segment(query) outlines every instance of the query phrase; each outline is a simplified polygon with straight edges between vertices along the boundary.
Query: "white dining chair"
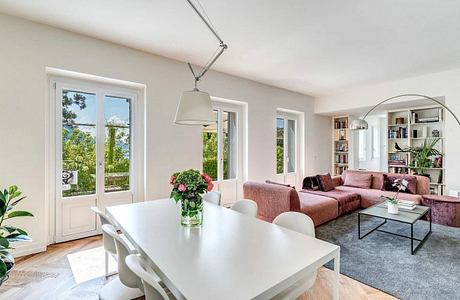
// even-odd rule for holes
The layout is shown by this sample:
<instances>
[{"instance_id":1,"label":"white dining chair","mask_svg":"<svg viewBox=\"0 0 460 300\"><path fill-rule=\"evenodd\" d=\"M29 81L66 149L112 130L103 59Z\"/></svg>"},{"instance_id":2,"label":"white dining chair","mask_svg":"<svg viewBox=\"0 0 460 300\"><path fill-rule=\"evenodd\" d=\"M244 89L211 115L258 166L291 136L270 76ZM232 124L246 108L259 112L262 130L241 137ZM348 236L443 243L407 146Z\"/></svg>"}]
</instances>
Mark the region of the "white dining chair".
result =
<instances>
[{"instance_id":1,"label":"white dining chair","mask_svg":"<svg viewBox=\"0 0 460 300\"><path fill-rule=\"evenodd\" d=\"M105 274L104 272L106 279L109 275L113 275L109 273L109 255L111 255L116 261L116 248L114 239L109 235L103 231L102 233L103 237L103 245L105 252ZM99 208L95 207L91 207L91 209L99 218L100 222L102 226L107 224L112 225L113 225L109 219L104 212L102 212Z\"/></svg>"},{"instance_id":2,"label":"white dining chair","mask_svg":"<svg viewBox=\"0 0 460 300\"><path fill-rule=\"evenodd\" d=\"M221 193L220 193L216 191L210 191L203 196L203 200L214 204L219 205L221 204Z\"/></svg>"},{"instance_id":3,"label":"white dining chair","mask_svg":"<svg viewBox=\"0 0 460 300\"><path fill-rule=\"evenodd\" d=\"M139 255L132 254L126 257L126 263L130 270L140 278L142 282L145 294L145 300L168 300L177 299L172 295L167 293L163 288L160 280L156 274L150 266L146 263L144 259Z\"/></svg>"},{"instance_id":4,"label":"white dining chair","mask_svg":"<svg viewBox=\"0 0 460 300\"><path fill-rule=\"evenodd\" d=\"M315 238L315 229L314 224L311 218L304 214L297 212L286 212L279 215L273 220L273 224L310 236ZM271 299L276 300L282 300L295 299L297 298L311 288L314 284L316 280L317 274L317 270L299 280L291 286Z\"/></svg>"},{"instance_id":5,"label":"white dining chair","mask_svg":"<svg viewBox=\"0 0 460 300\"><path fill-rule=\"evenodd\" d=\"M238 212L252 217L256 217L258 208L257 204L255 201L248 199L241 199L234 203L230 208L233 210Z\"/></svg>"},{"instance_id":6,"label":"white dining chair","mask_svg":"<svg viewBox=\"0 0 460 300\"><path fill-rule=\"evenodd\" d=\"M106 278L111 275L115 274L118 272L109 273L109 255L113 257L116 261L117 259L115 242L112 237L103 232L102 231L103 239L103 245L105 252L105 274L104 272ZM103 211L96 207L91 207L91 209L99 218L100 222L102 226L106 224L112 225L112 226L116 227L109 218ZM123 234L118 235L124 240L126 244L128 244L130 250L133 251L135 248Z\"/></svg>"},{"instance_id":7,"label":"white dining chair","mask_svg":"<svg viewBox=\"0 0 460 300\"><path fill-rule=\"evenodd\" d=\"M125 259L128 255L133 254L126 242L120 237L115 227L109 224L102 225L102 231L113 238L116 247L118 270L118 277L106 283L99 293L99 299L104 300L128 300L135 299L144 295L142 281L127 267Z\"/></svg>"}]
</instances>

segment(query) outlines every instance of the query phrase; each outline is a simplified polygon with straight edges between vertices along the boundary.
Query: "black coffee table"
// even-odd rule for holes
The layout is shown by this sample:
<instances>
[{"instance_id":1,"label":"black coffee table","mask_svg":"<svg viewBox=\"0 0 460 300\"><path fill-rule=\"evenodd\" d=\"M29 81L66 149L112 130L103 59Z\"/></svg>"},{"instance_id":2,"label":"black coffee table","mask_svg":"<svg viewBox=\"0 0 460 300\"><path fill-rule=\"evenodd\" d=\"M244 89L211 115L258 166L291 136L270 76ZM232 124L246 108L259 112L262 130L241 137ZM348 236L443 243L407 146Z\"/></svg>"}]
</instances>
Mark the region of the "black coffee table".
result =
<instances>
[{"instance_id":1,"label":"black coffee table","mask_svg":"<svg viewBox=\"0 0 460 300\"><path fill-rule=\"evenodd\" d=\"M375 231L386 233L406 238L411 239L411 253L413 256L428 238L432 232L431 211L430 207L417 205L414 210L399 209L399 214L389 214L388 212L386 203L380 203L358 212L358 236L360 240ZM387 223L387 220L390 220L411 225L411 235L407 236L392 232L379 229L382 226ZM361 235L361 215L365 215L383 219L385 220L383 222L362 236ZM428 215L429 212L429 232L421 239L414 238L414 224L424 216ZM414 241L419 241L418 245L414 248Z\"/></svg>"}]
</instances>

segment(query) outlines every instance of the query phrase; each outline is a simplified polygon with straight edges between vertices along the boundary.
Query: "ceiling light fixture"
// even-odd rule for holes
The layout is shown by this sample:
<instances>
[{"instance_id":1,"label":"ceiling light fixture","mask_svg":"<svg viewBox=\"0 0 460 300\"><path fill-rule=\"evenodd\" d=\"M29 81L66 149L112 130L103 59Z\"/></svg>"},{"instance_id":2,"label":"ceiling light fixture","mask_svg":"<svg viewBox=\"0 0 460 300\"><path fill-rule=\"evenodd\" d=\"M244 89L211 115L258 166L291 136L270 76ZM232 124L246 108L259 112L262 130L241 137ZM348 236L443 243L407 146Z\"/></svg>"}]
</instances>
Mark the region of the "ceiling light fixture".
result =
<instances>
[{"instance_id":1,"label":"ceiling light fixture","mask_svg":"<svg viewBox=\"0 0 460 300\"><path fill-rule=\"evenodd\" d=\"M193 91L184 91L178 105L174 122L177 124L186 125L209 125L215 123L215 119L213 115L213 110L211 105L211 101L209 93L200 91L197 86L198 82L206 73L228 47L222 40L213 26L212 23L198 0L198 3L203 11L203 15L190 0L186 0L217 39L219 42L219 46L215 53L208 61L198 74L195 73L192 66L189 62L187 64L194 78L195 84Z\"/></svg>"},{"instance_id":2,"label":"ceiling light fixture","mask_svg":"<svg viewBox=\"0 0 460 300\"><path fill-rule=\"evenodd\" d=\"M434 98L427 96L419 94L401 94L403 95L399 95L388 98L380 102L373 107L365 114L363 118L356 119L351 122L350 125L350 129L353 130L367 130L368 128L368 124L366 120L365 122L365 118L375 109L379 106L386 102L391 100L394 99L402 97L418 97L427 99L437 103L438 104L445 108L455 119L460 126L460 121L458 118L451 109L449 109L446 105Z\"/></svg>"}]
</instances>

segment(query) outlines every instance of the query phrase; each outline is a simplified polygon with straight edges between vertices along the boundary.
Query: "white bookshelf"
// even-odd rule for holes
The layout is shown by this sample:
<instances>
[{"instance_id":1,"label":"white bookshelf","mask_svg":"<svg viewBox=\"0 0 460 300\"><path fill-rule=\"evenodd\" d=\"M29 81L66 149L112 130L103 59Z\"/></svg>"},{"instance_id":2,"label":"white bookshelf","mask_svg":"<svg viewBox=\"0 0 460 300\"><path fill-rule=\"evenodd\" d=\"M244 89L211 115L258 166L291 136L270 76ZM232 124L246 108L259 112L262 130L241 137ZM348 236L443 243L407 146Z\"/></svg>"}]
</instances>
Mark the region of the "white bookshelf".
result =
<instances>
[{"instance_id":1,"label":"white bookshelf","mask_svg":"<svg viewBox=\"0 0 460 300\"><path fill-rule=\"evenodd\" d=\"M444 153L444 109L440 106L427 106L421 107L393 110L387 112L388 122L387 150L388 160L388 172L397 173L414 174L415 168L411 166L412 159L410 153L401 153L397 151L396 146L397 144L401 149L410 146L421 146L426 139L438 137L441 138L435 147L442 153ZM432 193L441 195L444 194L445 180L445 162L443 156L443 162L441 167L436 167L426 168L425 173L430 175L430 189Z\"/></svg>"},{"instance_id":2,"label":"white bookshelf","mask_svg":"<svg viewBox=\"0 0 460 300\"><path fill-rule=\"evenodd\" d=\"M332 134L333 138L332 149L332 172L333 176L340 175L349 168L350 158L349 152L350 150L350 140L349 123L350 119L349 116L338 116L332 118Z\"/></svg>"}]
</instances>

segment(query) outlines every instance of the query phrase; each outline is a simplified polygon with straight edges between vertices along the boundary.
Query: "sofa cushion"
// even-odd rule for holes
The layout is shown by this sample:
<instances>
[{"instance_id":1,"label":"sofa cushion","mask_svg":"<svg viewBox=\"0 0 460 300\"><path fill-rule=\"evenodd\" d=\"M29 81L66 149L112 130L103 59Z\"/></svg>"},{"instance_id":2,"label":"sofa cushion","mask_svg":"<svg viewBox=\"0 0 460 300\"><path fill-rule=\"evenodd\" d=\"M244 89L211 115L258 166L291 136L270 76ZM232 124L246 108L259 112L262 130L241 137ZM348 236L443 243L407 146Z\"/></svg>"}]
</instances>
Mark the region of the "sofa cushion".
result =
<instances>
[{"instance_id":1,"label":"sofa cushion","mask_svg":"<svg viewBox=\"0 0 460 300\"><path fill-rule=\"evenodd\" d=\"M361 196L361 207L366 208L375 204L381 203L386 200L381 197L384 196L393 197L395 194L395 192L377 190L375 189L363 189L354 187L344 186L339 186L335 189L345 191L357 193ZM415 204L420 204L422 199L422 195L403 193L399 193L399 199L413 201L417 203Z\"/></svg>"},{"instance_id":2,"label":"sofa cushion","mask_svg":"<svg viewBox=\"0 0 460 300\"><path fill-rule=\"evenodd\" d=\"M368 173L353 172L348 174L347 175L344 182L344 186L355 187L364 189L368 189L371 188L373 175Z\"/></svg>"},{"instance_id":3,"label":"sofa cushion","mask_svg":"<svg viewBox=\"0 0 460 300\"><path fill-rule=\"evenodd\" d=\"M372 178L371 189L375 189L382 190L383 186L383 172L368 171L356 170L347 170L342 173L342 182L345 182L346 177L351 174L365 174L372 175Z\"/></svg>"},{"instance_id":4,"label":"sofa cushion","mask_svg":"<svg viewBox=\"0 0 460 300\"><path fill-rule=\"evenodd\" d=\"M360 208L360 195L356 193L352 192L344 191L336 189L331 190L333 191L323 192L324 191L303 190L299 191L299 198L302 193L307 193L331 198L335 199L338 203L338 214L341 215L348 213Z\"/></svg>"},{"instance_id":5,"label":"sofa cushion","mask_svg":"<svg viewBox=\"0 0 460 300\"><path fill-rule=\"evenodd\" d=\"M397 187L392 186L394 185L395 180L400 179L404 179L408 182L406 190L401 190L401 193L405 193L416 194L417 192L417 177L409 175L402 177L400 175L396 176L392 174L383 174L384 180L384 189L382 190L396 192L398 191Z\"/></svg>"},{"instance_id":6,"label":"sofa cushion","mask_svg":"<svg viewBox=\"0 0 460 300\"><path fill-rule=\"evenodd\" d=\"M289 211L300 211L300 204L298 194L296 190L292 188L279 185L254 182L247 181L243 186L244 198L254 200L258 205L258 217L271 223L275 217L284 212Z\"/></svg>"},{"instance_id":7,"label":"sofa cushion","mask_svg":"<svg viewBox=\"0 0 460 300\"><path fill-rule=\"evenodd\" d=\"M338 217L338 202L334 199L327 197L323 196L304 193L298 193L300 202L300 212L304 213L310 217L313 221L316 227L317 226L334 219Z\"/></svg>"},{"instance_id":8,"label":"sofa cushion","mask_svg":"<svg viewBox=\"0 0 460 300\"><path fill-rule=\"evenodd\" d=\"M334 184L331 177L330 173L326 173L328 174L321 175L317 175L318 180L320 188L320 190L325 192L330 191L334 189Z\"/></svg>"},{"instance_id":9,"label":"sofa cushion","mask_svg":"<svg viewBox=\"0 0 460 300\"><path fill-rule=\"evenodd\" d=\"M302 186L302 189L311 190L320 190L319 183L317 176L310 176L304 178Z\"/></svg>"}]
</instances>

